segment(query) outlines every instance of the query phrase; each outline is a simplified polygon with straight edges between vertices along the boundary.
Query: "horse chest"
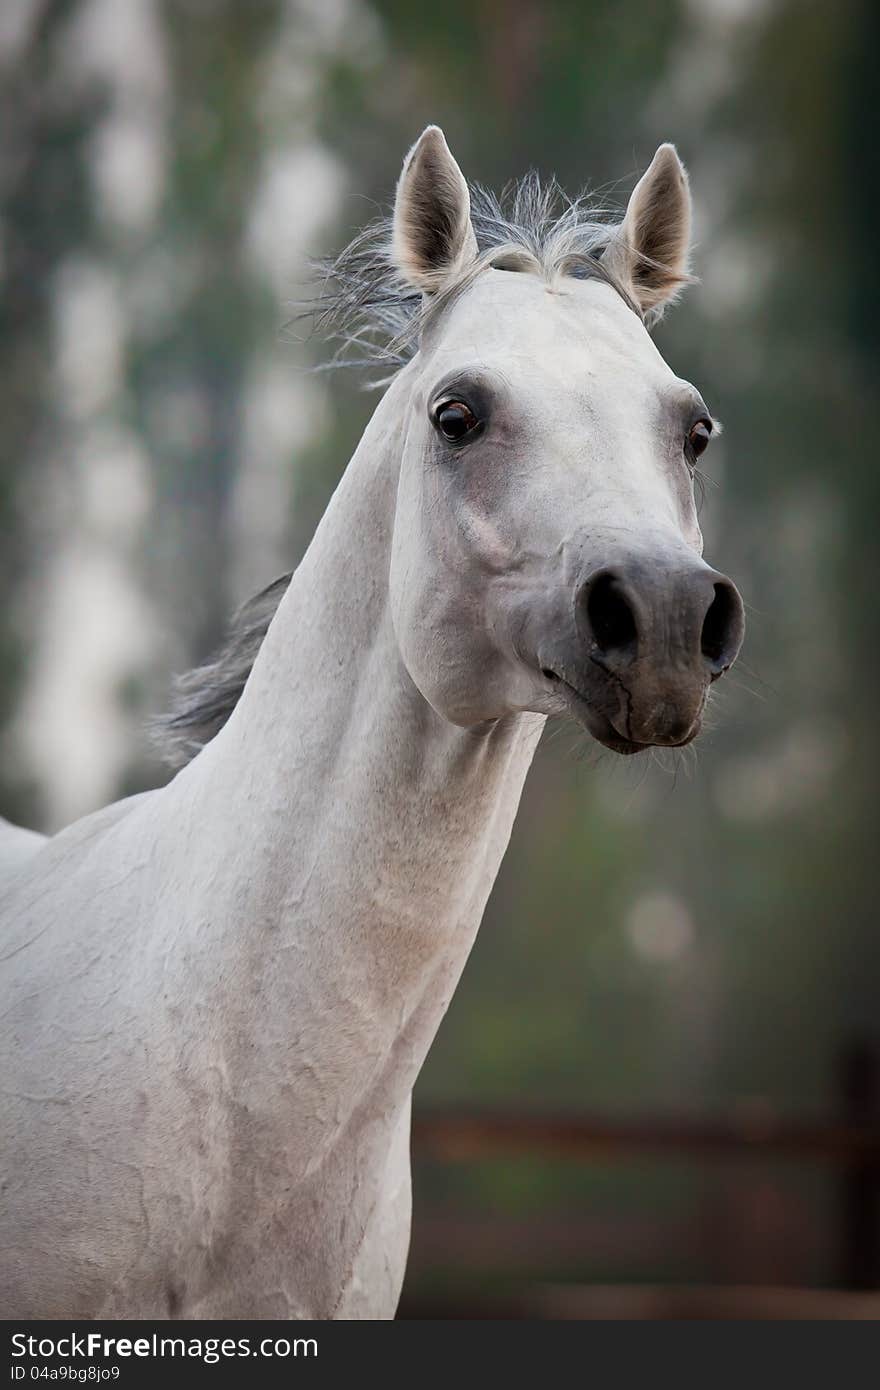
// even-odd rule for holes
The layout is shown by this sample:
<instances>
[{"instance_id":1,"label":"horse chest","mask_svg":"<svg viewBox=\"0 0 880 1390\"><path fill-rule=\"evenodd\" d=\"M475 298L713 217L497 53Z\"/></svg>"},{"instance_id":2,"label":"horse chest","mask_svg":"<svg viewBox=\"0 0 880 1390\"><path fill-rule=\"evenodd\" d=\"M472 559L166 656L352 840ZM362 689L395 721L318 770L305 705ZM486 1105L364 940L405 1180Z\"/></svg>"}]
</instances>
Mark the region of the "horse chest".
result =
<instances>
[{"instance_id":1,"label":"horse chest","mask_svg":"<svg viewBox=\"0 0 880 1390\"><path fill-rule=\"evenodd\" d=\"M285 1175L281 1159L235 1174L222 1211L212 1228L208 1248L182 1299L178 1316L318 1319L393 1318L402 1285L410 1233L411 1199L409 1148L409 1101L388 1123L352 1128L331 1145L308 1176L296 1178L294 1163Z\"/></svg>"}]
</instances>

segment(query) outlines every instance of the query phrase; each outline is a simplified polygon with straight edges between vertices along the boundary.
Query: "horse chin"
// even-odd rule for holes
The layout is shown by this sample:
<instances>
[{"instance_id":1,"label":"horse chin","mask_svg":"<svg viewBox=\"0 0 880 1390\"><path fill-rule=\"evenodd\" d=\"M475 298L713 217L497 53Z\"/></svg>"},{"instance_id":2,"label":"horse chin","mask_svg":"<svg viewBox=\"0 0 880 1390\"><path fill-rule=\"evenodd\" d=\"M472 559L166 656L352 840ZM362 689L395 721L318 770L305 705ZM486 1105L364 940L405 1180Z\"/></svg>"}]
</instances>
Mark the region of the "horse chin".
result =
<instances>
[{"instance_id":1,"label":"horse chin","mask_svg":"<svg viewBox=\"0 0 880 1390\"><path fill-rule=\"evenodd\" d=\"M605 715L592 710L589 720L585 719L578 710L574 714L580 724L586 728L596 742L606 749L622 756L630 756L647 751L653 744L636 741L621 733Z\"/></svg>"}]
</instances>

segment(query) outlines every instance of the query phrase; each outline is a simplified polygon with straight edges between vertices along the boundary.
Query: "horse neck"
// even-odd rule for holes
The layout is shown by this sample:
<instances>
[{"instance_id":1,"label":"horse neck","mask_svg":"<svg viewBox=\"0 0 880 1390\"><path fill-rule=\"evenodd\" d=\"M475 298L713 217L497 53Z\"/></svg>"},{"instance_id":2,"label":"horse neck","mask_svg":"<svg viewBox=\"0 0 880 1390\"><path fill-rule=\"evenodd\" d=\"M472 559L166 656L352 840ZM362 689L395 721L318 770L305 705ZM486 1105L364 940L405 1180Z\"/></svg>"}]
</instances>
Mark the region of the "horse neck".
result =
<instances>
[{"instance_id":1,"label":"horse neck","mask_svg":"<svg viewBox=\"0 0 880 1390\"><path fill-rule=\"evenodd\" d=\"M479 731L456 728L426 703L402 664L389 613L388 572L408 396L405 372L382 400L272 623L243 695L228 725L177 781L193 777L191 823L205 815L213 833L200 837L210 861L189 879L203 883L212 922L228 922L229 947L261 971L260 1018L243 1024L265 1030L265 1011L274 1007L296 1020L300 1050L309 1057L309 1084L321 1089L322 1061L331 1046L333 1075L366 1084L365 1064L376 1065L405 1037L400 1084L410 1089L463 967L506 846L524 779L544 720L534 715L513 716Z\"/></svg>"}]
</instances>

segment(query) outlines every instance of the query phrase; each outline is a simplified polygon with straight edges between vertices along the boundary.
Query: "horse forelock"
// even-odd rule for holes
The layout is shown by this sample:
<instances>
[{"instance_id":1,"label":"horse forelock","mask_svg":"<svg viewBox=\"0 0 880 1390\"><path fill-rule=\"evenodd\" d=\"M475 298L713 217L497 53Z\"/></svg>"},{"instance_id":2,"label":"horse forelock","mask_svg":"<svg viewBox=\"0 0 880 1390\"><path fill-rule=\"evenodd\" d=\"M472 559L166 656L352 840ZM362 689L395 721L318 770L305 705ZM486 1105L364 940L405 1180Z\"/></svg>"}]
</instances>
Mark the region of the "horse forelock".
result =
<instances>
[{"instance_id":1,"label":"horse forelock","mask_svg":"<svg viewBox=\"0 0 880 1390\"><path fill-rule=\"evenodd\" d=\"M470 185L471 221L479 250L476 258L456 269L437 293L426 297L405 282L390 258L392 219L383 217L360 231L337 256L317 263L321 283L315 298L303 305L300 317L311 319L319 332L337 345L334 357L325 367L378 367L384 370L379 386L416 354L424 328L467 289L484 270L491 268L521 271L551 277L562 272L609 283L639 317L641 313L628 288L602 256L618 234L620 213L590 193L570 198L555 179L544 181L533 171L497 195L479 185Z\"/></svg>"}]
</instances>

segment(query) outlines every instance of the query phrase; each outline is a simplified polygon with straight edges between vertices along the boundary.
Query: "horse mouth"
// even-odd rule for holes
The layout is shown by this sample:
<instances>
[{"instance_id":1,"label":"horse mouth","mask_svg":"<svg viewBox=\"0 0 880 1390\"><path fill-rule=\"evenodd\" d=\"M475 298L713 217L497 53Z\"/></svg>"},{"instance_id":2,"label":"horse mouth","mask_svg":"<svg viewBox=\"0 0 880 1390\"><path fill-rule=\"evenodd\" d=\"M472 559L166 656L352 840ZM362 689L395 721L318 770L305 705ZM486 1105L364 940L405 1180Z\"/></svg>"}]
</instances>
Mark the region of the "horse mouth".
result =
<instances>
[{"instance_id":1,"label":"horse mouth","mask_svg":"<svg viewBox=\"0 0 880 1390\"><path fill-rule=\"evenodd\" d=\"M605 748L623 756L629 756L647 751L654 745L637 742L621 736L609 722L608 727L610 732L606 735L591 731L594 738Z\"/></svg>"},{"instance_id":2,"label":"horse mouth","mask_svg":"<svg viewBox=\"0 0 880 1390\"><path fill-rule=\"evenodd\" d=\"M680 748L687 746L696 736L701 728L699 718L684 738L673 742L639 742L620 732L608 716L593 706L579 690L555 672L544 667L542 673L556 685L565 700L570 712L595 740L608 750L623 756L630 756L647 751L654 746Z\"/></svg>"}]
</instances>

